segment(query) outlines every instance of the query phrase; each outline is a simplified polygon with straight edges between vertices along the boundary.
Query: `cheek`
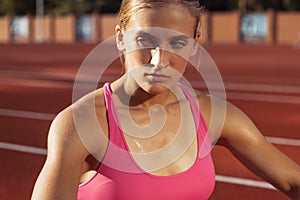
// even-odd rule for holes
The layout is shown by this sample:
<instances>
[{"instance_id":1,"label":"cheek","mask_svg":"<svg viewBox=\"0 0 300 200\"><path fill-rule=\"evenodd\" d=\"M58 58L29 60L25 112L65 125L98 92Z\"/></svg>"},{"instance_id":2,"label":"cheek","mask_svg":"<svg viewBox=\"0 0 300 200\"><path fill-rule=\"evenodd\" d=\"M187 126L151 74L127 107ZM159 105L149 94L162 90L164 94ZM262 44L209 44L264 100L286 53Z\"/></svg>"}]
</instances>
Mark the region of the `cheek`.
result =
<instances>
[{"instance_id":1,"label":"cheek","mask_svg":"<svg viewBox=\"0 0 300 200\"><path fill-rule=\"evenodd\" d=\"M172 58L170 65L171 63L172 68L176 70L178 72L182 74L184 73L187 66L188 61L183 58L178 56L174 56L173 60Z\"/></svg>"},{"instance_id":2,"label":"cheek","mask_svg":"<svg viewBox=\"0 0 300 200\"><path fill-rule=\"evenodd\" d=\"M147 64L149 63L151 59L151 55L149 50L135 50L137 51L128 52L130 53L125 53L125 59L127 66L127 68L132 69L130 68L135 68L141 65Z\"/></svg>"}]
</instances>

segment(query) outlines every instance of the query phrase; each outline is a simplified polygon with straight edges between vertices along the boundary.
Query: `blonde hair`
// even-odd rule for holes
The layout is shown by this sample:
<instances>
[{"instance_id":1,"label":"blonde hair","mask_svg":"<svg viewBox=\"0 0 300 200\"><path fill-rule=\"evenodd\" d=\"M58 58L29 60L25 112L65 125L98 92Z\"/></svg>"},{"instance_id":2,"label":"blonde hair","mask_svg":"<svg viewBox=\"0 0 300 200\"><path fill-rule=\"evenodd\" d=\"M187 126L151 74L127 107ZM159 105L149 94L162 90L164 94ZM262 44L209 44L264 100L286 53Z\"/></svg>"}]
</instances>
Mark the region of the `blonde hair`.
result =
<instances>
[{"instance_id":1,"label":"blonde hair","mask_svg":"<svg viewBox=\"0 0 300 200\"><path fill-rule=\"evenodd\" d=\"M189 11L191 15L195 17L196 20L195 29L194 37L198 31L200 27L200 16L203 10L203 7L199 4L198 0L123 0L121 6L118 16L118 20L120 27L124 30L126 30L127 26L132 15L138 12L139 10L144 9L153 9L162 7L171 3L179 3L186 7Z\"/></svg>"}]
</instances>

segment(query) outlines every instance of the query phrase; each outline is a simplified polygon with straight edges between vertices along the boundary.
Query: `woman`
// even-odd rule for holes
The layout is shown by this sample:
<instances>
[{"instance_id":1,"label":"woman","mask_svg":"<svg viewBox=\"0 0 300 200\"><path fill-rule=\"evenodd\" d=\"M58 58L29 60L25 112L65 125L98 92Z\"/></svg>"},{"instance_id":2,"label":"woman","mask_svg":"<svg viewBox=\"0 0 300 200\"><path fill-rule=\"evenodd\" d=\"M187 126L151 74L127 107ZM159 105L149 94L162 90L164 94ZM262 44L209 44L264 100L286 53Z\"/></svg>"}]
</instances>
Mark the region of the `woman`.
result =
<instances>
[{"instance_id":1,"label":"woman","mask_svg":"<svg viewBox=\"0 0 300 200\"><path fill-rule=\"evenodd\" d=\"M87 95L60 113L53 122L49 131L48 154L46 162L36 183L32 198L37 199L139 199L208 199L214 189L215 174L210 152L211 147L216 143L225 146L237 156L250 170L272 184L292 199L300 199L300 171L298 166L269 144L247 116L234 106L220 99L215 99L181 83L182 76L186 68L189 56L197 56L197 45L192 38L199 40L200 34L198 30L200 7L197 1L177 0L123 0L119 16L119 24L116 28L116 39L126 73L115 81ZM217 109L217 114L222 115L222 105L226 105L226 114L223 123L220 123L221 131L208 130L207 125L214 121L213 106ZM96 122L93 122L93 114L91 110L95 110ZM95 123L101 125L96 128Z\"/></svg>"}]
</instances>

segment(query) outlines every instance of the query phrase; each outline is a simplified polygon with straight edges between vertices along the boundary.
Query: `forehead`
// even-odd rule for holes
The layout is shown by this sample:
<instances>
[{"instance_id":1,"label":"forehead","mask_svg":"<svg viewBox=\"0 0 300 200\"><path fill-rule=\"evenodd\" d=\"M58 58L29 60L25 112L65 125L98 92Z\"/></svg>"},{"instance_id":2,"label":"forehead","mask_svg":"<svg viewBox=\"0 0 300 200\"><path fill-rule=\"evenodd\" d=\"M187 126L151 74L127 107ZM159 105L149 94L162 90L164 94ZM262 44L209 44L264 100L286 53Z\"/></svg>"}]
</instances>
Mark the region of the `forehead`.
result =
<instances>
[{"instance_id":1,"label":"forehead","mask_svg":"<svg viewBox=\"0 0 300 200\"><path fill-rule=\"evenodd\" d=\"M128 24L127 29L128 30L138 29L142 29L146 30L150 27L157 27L162 28L166 30L171 30L182 33L188 36L192 37L194 33L196 24L196 18L191 14L187 8L180 4L171 4L156 8L148 8L142 9L137 12L133 15L131 17Z\"/></svg>"}]
</instances>

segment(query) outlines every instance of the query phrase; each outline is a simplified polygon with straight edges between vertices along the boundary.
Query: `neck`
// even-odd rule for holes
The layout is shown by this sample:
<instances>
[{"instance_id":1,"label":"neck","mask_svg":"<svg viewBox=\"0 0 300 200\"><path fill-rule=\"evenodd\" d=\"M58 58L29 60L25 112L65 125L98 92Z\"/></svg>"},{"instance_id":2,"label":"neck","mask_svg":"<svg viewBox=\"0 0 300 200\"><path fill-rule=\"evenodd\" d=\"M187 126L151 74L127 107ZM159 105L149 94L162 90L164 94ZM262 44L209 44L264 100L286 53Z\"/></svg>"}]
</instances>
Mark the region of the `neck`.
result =
<instances>
[{"instance_id":1,"label":"neck","mask_svg":"<svg viewBox=\"0 0 300 200\"><path fill-rule=\"evenodd\" d=\"M126 74L122 77L116 81L111 84L111 88L113 92L117 97L119 102L126 106L134 107L138 107L149 108L154 105L157 104L164 106L173 101L177 99L174 97L173 92L169 89L166 88L163 92L157 93L149 93L147 92L137 85L137 83L129 80Z\"/></svg>"}]
</instances>

